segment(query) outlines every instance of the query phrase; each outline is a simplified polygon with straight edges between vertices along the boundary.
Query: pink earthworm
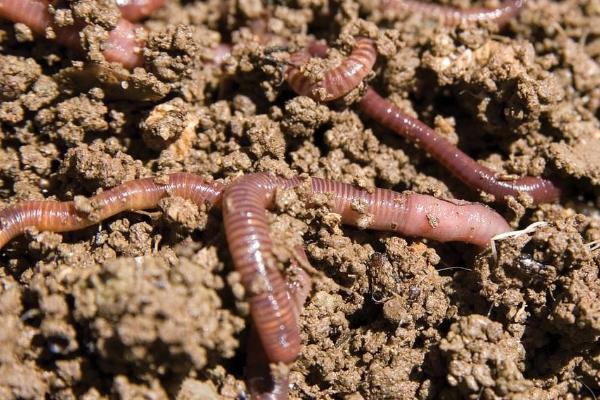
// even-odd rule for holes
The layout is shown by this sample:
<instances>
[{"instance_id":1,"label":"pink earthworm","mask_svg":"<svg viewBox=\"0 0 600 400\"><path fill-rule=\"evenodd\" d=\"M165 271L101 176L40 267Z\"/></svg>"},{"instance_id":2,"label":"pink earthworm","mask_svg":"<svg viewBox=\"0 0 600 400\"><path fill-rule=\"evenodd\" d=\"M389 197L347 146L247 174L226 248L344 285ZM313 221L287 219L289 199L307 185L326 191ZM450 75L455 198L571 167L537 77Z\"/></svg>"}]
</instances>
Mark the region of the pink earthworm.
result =
<instances>
[{"instance_id":1,"label":"pink earthworm","mask_svg":"<svg viewBox=\"0 0 600 400\"><path fill-rule=\"evenodd\" d=\"M383 98L370 87L359 103L359 109L383 126L419 144L435 159L465 184L472 187L493 195L496 201L506 201L508 196L516 197L521 193L527 193L536 204L556 201L560 195L560 190L551 182L543 178L526 176L514 179L501 179L496 172L479 164L428 126L416 119L405 114L391 102Z\"/></svg>"},{"instance_id":2,"label":"pink earthworm","mask_svg":"<svg viewBox=\"0 0 600 400\"><path fill-rule=\"evenodd\" d=\"M23 233L27 228L32 227L45 231L64 232L85 228L124 211L149 209L157 207L159 201L163 198L171 196L179 196L190 200L199 205L206 203L213 205L220 203L223 185L216 182L209 182L195 175L184 173L170 174L162 180L158 178L146 178L130 181L94 196L89 199L90 210L82 211L77 208L74 202L42 201L26 201L4 209L0 211L0 249L13 238Z\"/></svg>"},{"instance_id":3,"label":"pink earthworm","mask_svg":"<svg viewBox=\"0 0 600 400\"><path fill-rule=\"evenodd\" d=\"M343 60L338 66L327 71L318 80L314 80L305 74L303 67L313 56L323 57L328 49L326 45L315 42L306 49L290 54L289 66L286 70L286 79L291 88L298 94L314 98L319 101L332 101L342 97L358 86L371 71L376 60L377 55L372 39L357 36L355 45L350 55Z\"/></svg>"},{"instance_id":4,"label":"pink earthworm","mask_svg":"<svg viewBox=\"0 0 600 400\"><path fill-rule=\"evenodd\" d=\"M520 193L528 193L535 203L555 202L560 195L560 190L550 181L537 177L524 177L516 179L500 179L497 173L481 165L420 121L403 113L392 103L378 95L373 88L368 88L359 102L359 109L380 124L398 134L418 143L441 164L467 185L493 195L498 202L505 202L508 196L516 197ZM360 63L360 68L355 67L358 62L343 61L340 66L325 74L323 81L313 82L301 74L299 66L290 67L287 75L288 83L298 94L309 96L316 100L337 98L354 89L369 72L375 60L376 51L372 42L367 39L356 43L360 46L360 57L354 55L356 48L347 60L369 57L370 63ZM305 62L311 56L322 57L327 51L327 45L320 43L315 43L306 50L292 54L291 62ZM342 68L349 68L350 72L339 70ZM342 84L338 79L347 79ZM364 69L370 64L369 70ZM354 71L361 71L356 75ZM329 76L336 76L335 80Z\"/></svg>"},{"instance_id":5,"label":"pink earthworm","mask_svg":"<svg viewBox=\"0 0 600 400\"><path fill-rule=\"evenodd\" d=\"M118 6L124 19L134 22L138 21L148 16L153 12L163 6L166 0L115 0Z\"/></svg>"},{"instance_id":6,"label":"pink earthworm","mask_svg":"<svg viewBox=\"0 0 600 400\"><path fill-rule=\"evenodd\" d=\"M53 25L47 2L43 0L0 0L0 18L6 19L16 23L22 23L26 25L36 34L43 36L48 28L52 28L56 35L56 39L59 43L77 50L81 49L80 36L81 24L65 27L58 27ZM143 58L139 50L142 44L136 40L136 30L138 26L126 20L121 18L114 29L109 32L108 39L103 43L104 49L103 53L107 61L120 63L127 68L131 68L143 65Z\"/></svg>"},{"instance_id":7,"label":"pink earthworm","mask_svg":"<svg viewBox=\"0 0 600 400\"><path fill-rule=\"evenodd\" d=\"M223 215L225 230L231 255L244 287L251 289L247 296L258 333L268 358L273 362L289 363L297 357L300 345L297 325L293 307L286 293L284 280L276 266L271 252L273 244L269 236L268 222L265 209L271 207L275 191L278 187L289 188L302 184L299 178L285 179L262 173L243 176L226 188L223 197ZM344 223L370 229L403 233L412 236L422 236L440 241L462 241L485 247L493 236L511 230L505 220L493 210L480 204L458 204L419 194L403 194L384 189L376 189L371 193L343 183L312 177L311 186L314 193L328 194L332 196L333 212L340 214Z\"/></svg>"},{"instance_id":8,"label":"pink earthworm","mask_svg":"<svg viewBox=\"0 0 600 400\"><path fill-rule=\"evenodd\" d=\"M85 211L77 208L74 202L36 201L23 202L0 211L0 248L28 228L61 232L84 228L123 211L155 208L160 199L172 195L189 199L197 204L207 203L222 207L226 235L232 258L244 285L256 328L269 361L289 363L297 357L300 343L296 314L284 282L271 253L272 246L265 209L272 206L275 189L296 187L302 183L302 178L286 179L263 173L245 175L226 187L219 183L212 183L190 174L180 173L160 178L146 178L128 182L90 198ZM385 189L376 189L370 193L347 184L319 178L310 178L311 190L317 194L327 194L331 198L332 211L341 215L343 223L370 229L402 233L411 236L421 236L444 242L459 241L486 246L493 236L511 230L505 220L493 210L481 204L451 202L413 193L403 194Z\"/></svg>"},{"instance_id":9,"label":"pink earthworm","mask_svg":"<svg viewBox=\"0 0 600 400\"><path fill-rule=\"evenodd\" d=\"M383 11L391 10L406 13L414 13L440 20L445 26L456 26L461 23L465 22L470 24L483 21L494 21L500 26L504 25L519 14L526 0L504 0L498 8L484 8L478 7L462 10L457 8L413 0L382 0L379 9Z\"/></svg>"},{"instance_id":10,"label":"pink earthworm","mask_svg":"<svg viewBox=\"0 0 600 400\"><path fill-rule=\"evenodd\" d=\"M247 349L246 379L252 400L283 400L288 399L289 383L288 375L284 371L274 374L271 372L269 360L261 343L257 332L253 324L249 337ZM311 286L311 280L307 272L303 270L295 259L292 259L288 271L289 278L286 280L287 291L296 316L296 322L299 323L299 319L303 308L304 303L310 292ZM305 263L309 263L307 256L303 247L299 246L296 250L297 256L302 259Z\"/></svg>"}]
</instances>

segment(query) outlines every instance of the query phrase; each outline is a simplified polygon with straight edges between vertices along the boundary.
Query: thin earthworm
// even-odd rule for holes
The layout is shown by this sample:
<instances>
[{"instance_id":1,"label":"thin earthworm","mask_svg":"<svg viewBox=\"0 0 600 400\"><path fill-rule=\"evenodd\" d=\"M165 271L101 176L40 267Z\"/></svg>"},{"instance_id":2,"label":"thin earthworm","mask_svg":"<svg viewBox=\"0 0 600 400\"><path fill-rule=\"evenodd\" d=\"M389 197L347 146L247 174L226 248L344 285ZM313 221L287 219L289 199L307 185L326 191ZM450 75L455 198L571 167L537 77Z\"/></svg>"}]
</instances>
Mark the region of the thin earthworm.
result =
<instances>
[{"instance_id":1,"label":"thin earthworm","mask_svg":"<svg viewBox=\"0 0 600 400\"><path fill-rule=\"evenodd\" d=\"M252 324L247 348L246 379L252 400L288 400L289 382L288 375L283 372L280 374L274 374L271 372L269 360L261 343L257 331ZM288 295L292 303L296 317L296 322L299 323L299 319L303 308L304 303L310 292L311 286L311 280L307 272L302 269L296 259L291 259L288 273L292 279L287 279L286 284ZM307 256L303 247L299 246L296 250L297 256L302 258L305 263L309 263Z\"/></svg>"},{"instance_id":2,"label":"thin earthworm","mask_svg":"<svg viewBox=\"0 0 600 400\"><path fill-rule=\"evenodd\" d=\"M153 12L164 5L165 0L116 0L117 5L121 12L122 17L125 19L133 22L138 21L148 16Z\"/></svg>"},{"instance_id":3,"label":"thin earthworm","mask_svg":"<svg viewBox=\"0 0 600 400\"><path fill-rule=\"evenodd\" d=\"M542 178L528 176L515 179L505 180L499 178L497 173L479 164L428 126L416 119L405 114L391 102L383 98L370 87L359 103L360 110L383 126L419 144L435 159L464 183L471 187L493 195L496 201L502 202L507 200L507 196L517 197L519 193L527 193L536 204L556 201L560 195L560 190L551 182Z\"/></svg>"},{"instance_id":4,"label":"thin earthworm","mask_svg":"<svg viewBox=\"0 0 600 400\"><path fill-rule=\"evenodd\" d=\"M315 81L306 75L303 66L314 56L323 57L327 50L327 46L318 42L314 42L307 48L291 54L288 67L286 71L286 79L291 88L298 94L310 97L318 101L331 101L341 98L355 88L371 71L376 60L377 53L372 40L364 37L357 37L355 45L350 55L343 60L338 66L325 72L321 78Z\"/></svg>"},{"instance_id":5,"label":"thin earthworm","mask_svg":"<svg viewBox=\"0 0 600 400\"><path fill-rule=\"evenodd\" d=\"M4 209L0 211L0 249L13 238L23 233L27 228L32 227L45 231L64 232L85 228L124 211L155 208L161 199L170 196L179 196L190 200L197 204L214 204L219 203L223 188L222 184L215 182L210 183L195 175L184 173L177 173L166 176L166 183L157 178L145 178L127 182L90 198L89 201L92 211L88 213L78 210L72 201L65 202L51 201L26 201Z\"/></svg>"},{"instance_id":6,"label":"thin earthworm","mask_svg":"<svg viewBox=\"0 0 600 400\"><path fill-rule=\"evenodd\" d=\"M537 177L525 177L508 180L500 179L497 173L481 165L420 121L403 113L392 103L378 95L373 88L369 88L359 102L359 109L383 126L401 135L422 145L424 149L462 181L469 186L494 195L497 201L506 201L508 196L516 197L521 192L529 194L535 203L554 202L560 195L560 190L550 181ZM375 48L369 38L362 41L357 40L357 46L349 57L334 70L336 77L342 77L347 80L334 87L331 83L330 75L335 75L331 71L325 74L323 80L316 83L312 82L300 72L300 67L296 66L288 68L287 76L288 82L297 93L315 98L314 94L318 92L320 97L329 99L338 98L342 92L339 88L344 87L343 95L353 89L359 84L366 73L362 70L362 78L350 72L340 71L340 68L352 68L358 62L349 62L355 53L360 42L362 59L367 55L372 58L371 68L376 56ZM291 58L292 62L305 62L312 55L322 57L327 51L327 45L319 42L315 42L306 50L292 54ZM320 91L316 92L317 83Z\"/></svg>"},{"instance_id":7,"label":"thin earthworm","mask_svg":"<svg viewBox=\"0 0 600 400\"><path fill-rule=\"evenodd\" d=\"M53 25L51 16L48 9L48 3L44 0L0 0L0 18L6 19L16 23L22 23L26 25L36 34L43 36L50 26L55 33L57 42L76 50L81 50L81 46L79 34L81 29L81 24L65 27L58 27ZM132 68L143 64L143 58L139 51L141 44L136 39L135 32L138 26L126 20L121 18L114 29L110 32L107 40L103 43L104 49L103 53L107 61L120 63L127 68Z\"/></svg>"},{"instance_id":8,"label":"thin earthworm","mask_svg":"<svg viewBox=\"0 0 600 400\"><path fill-rule=\"evenodd\" d=\"M296 315L283 278L277 268L271 251L272 247L266 210L272 206L275 191L278 187L291 188L302 184L302 178L283 179L266 173L259 173L243 176L225 188L219 183L210 183L199 177L190 174L178 173L158 179L148 178L131 181L90 198L90 212L79 211L73 202L39 201L24 202L0 211L0 248L28 228L61 232L84 228L123 211L155 208L161 198L173 195L189 199L197 204L209 203L217 206L222 202L224 224L230 253L245 288L253 320L269 361L289 363L297 357L300 344ZM493 236L511 230L505 220L493 210L481 204L451 202L413 193L403 194L385 189L376 189L371 193L347 184L319 178L310 178L312 192L331 196L332 211L341 215L342 223L363 228L401 233L412 236L421 236L444 242L459 241L486 246Z\"/></svg>"},{"instance_id":9,"label":"thin earthworm","mask_svg":"<svg viewBox=\"0 0 600 400\"><path fill-rule=\"evenodd\" d=\"M391 10L406 13L416 13L428 17L440 20L445 26L456 26L464 22L471 24L476 22L485 21L494 21L500 26L504 25L519 14L526 0L504 0L498 8L484 8L478 7L462 10L457 8L413 0L382 0L379 8L382 11Z\"/></svg>"}]
</instances>

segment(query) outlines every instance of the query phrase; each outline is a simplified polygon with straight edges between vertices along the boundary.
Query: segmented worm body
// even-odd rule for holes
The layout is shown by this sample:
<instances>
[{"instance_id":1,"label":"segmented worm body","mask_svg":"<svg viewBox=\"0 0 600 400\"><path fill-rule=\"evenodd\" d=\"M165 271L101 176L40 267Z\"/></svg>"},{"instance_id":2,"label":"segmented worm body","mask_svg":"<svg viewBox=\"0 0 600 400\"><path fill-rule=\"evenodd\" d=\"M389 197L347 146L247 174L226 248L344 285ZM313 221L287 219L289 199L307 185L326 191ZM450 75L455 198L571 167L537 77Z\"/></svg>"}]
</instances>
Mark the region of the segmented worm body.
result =
<instances>
[{"instance_id":1,"label":"segmented worm body","mask_svg":"<svg viewBox=\"0 0 600 400\"><path fill-rule=\"evenodd\" d=\"M504 25L519 14L526 0L504 0L498 8L487 8L475 7L463 10L456 8L413 0L382 0L380 7L381 11L392 10L405 13L416 13L430 18L437 19L447 26L456 26L463 22L470 23L474 23L482 21L494 21L500 26Z\"/></svg>"},{"instance_id":2,"label":"segmented worm body","mask_svg":"<svg viewBox=\"0 0 600 400\"><path fill-rule=\"evenodd\" d=\"M51 28L55 33L57 42L76 50L81 50L80 33L82 25L78 24L66 27L59 27L54 25L48 7L48 3L44 0L0 0L0 18L6 19L16 23L22 23L26 25L36 34L44 36L47 29ZM115 28L109 32L109 38L103 43L104 49L103 54L107 61L119 62L129 69L143 64L143 58L139 51L141 44L137 41L135 32L138 26L124 19L120 19Z\"/></svg>"},{"instance_id":3,"label":"segmented worm body","mask_svg":"<svg viewBox=\"0 0 600 400\"><path fill-rule=\"evenodd\" d=\"M418 143L441 164L467 185L493 195L498 202L506 201L508 196L516 197L520 193L528 193L536 204L556 201L560 195L559 189L550 181L536 177L525 177L507 180L500 179L497 173L479 164L422 122L403 113L392 103L380 97L373 88L369 88L359 102L359 109L380 124L398 134ZM334 69L325 74L324 80L314 83L301 74L299 66L291 67L287 77L289 85L300 95L305 95L317 100L338 98L355 88L369 72L375 62L376 51L370 39L358 39L357 44L361 50L355 49L347 59ZM323 56L327 50L326 44L317 43L312 45L306 50L293 54L291 60L296 63L305 62L311 56ZM352 59L368 60L368 62L348 61ZM345 73L341 68L349 68ZM360 70L360 74L353 73ZM330 77L335 75L336 79Z\"/></svg>"},{"instance_id":4,"label":"segmented worm body","mask_svg":"<svg viewBox=\"0 0 600 400\"><path fill-rule=\"evenodd\" d=\"M177 196L188 199L199 205L206 203L212 204L219 204L223 188L222 184L215 182L209 182L195 175L184 173L178 173L167 176L164 183L161 179L153 178L145 178L128 182L89 198L89 210L84 211L78 210L74 202L40 201L26 201L0 211L0 249L13 238L21 234L29 227L33 227L43 231L65 232L85 228L124 211L149 209L157 207L159 201L163 198L171 196Z\"/></svg>"},{"instance_id":5,"label":"segmented worm body","mask_svg":"<svg viewBox=\"0 0 600 400\"><path fill-rule=\"evenodd\" d=\"M286 79L291 88L298 94L314 98L319 101L332 101L342 97L358 86L371 71L376 60L377 54L372 40L364 37L357 37L355 45L350 55L343 60L338 66L327 71L320 78L315 80L305 74L304 66L314 56L323 57L327 50L327 46L316 42L306 49L291 54L289 61L290 65L286 70Z\"/></svg>"},{"instance_id":6,"label":"segmented worm body","mask_svg":"<svg viewBox=\"0 0 600 400\"><path fill-rule=\"evenodd\" d=\"M391 102L383 98L370 88L359 102L359 108L367 115L383 126L419 144L442 165L467 185L493 195L497 201L505 201L508 196L516 197L520 193L527 193L536 204L556 201L560 195L560 190L550 181L537 177L524 177L516 179L504 180L499 178L497 173L479 164L459 149L422 122L403 113Z\"/></svg>"},{"instance_id":7,"label":"segmented worm body","mask_svg":"<svg viewBox=\"0 0 600 400\"><path fill-rule=\"evenodd\" d=\"M37 201L24 202L0 211L0 247L30 227L44 230L61 232L84 228L123 211L155 208L161 199L170 195L183 197L199 204L222 205L226 236L234 264L241 276L257 331L269 361L289 363L297 357L300 344L297 322L297 314L288 293L285 282L275 264L266 211L271 208L276 188L291 188L303 183L301 178L286 179L263 173L246 175L226 187L216 182L209 182L192 174L177 173L159 179L147 178L128 182L90 198L89 207L85 212L79 211L73 202ZM369 229L402 233L411 236L421 236L440 241L461 241L485 247L493 236L510 230L505 220L493 210L480 204L450 202L419 194L404 194L385 189L376 189L371 193L340 182L311 177L310 182L313 193L330 195L333 212L340 214L343 223Z\"/></svg>"},{"instance_id":8,"label":"segmented worm body","mask_svg":"<svg viewBox=\"0 0 600 400\"><path fill-rule=\"evenodd\" d=\"M138 21L148 16L153 12L163 6L166 0L115 0L120 9L123 18L133 22Z\"/></svg>"},{"instance_id":9,"label":"segmented worm body","mask_svg":"<svg viewBox=\"0 0 600 400\"><path fill-rule=\"evenodd\" d=\"M246 379L252 400L283 400L288 399L289 381L287 374L283 373L272 374L270 364L257 332L253 324L249 337L247 349ZM286 281L286 286L289 298L293 306L297 325L305 302L310 292L311 286L311 280L308 274L299 265L296 259L291 259L288 271L289 278ZM302 259L304 263L309 263L303 246L296 249L297 256Z\"/></svg>"}]
</instances>

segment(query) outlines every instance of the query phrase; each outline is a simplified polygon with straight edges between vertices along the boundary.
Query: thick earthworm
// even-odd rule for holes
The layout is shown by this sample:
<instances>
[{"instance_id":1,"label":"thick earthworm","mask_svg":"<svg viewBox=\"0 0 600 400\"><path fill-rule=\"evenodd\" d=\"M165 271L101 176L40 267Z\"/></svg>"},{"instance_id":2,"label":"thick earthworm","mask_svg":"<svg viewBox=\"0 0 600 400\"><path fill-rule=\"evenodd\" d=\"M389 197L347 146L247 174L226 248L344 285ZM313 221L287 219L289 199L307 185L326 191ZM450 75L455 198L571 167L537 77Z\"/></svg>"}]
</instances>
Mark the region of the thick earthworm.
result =
<instances>
[{"instance_id":1,"label":"thick earthworm","mask_svg":"<svg viewBox=\"0 0 600 400\"><path fill-rule=\"evenodd\" d=\"M550 181L537 177L523 177L515 179L500 179L497 173L479 164L428 126L416 119L405 114L391 102L383 98L370 87L359 103L360 110L383 126L419 144L435 159L463 182L469 186L493 195L498 202L506 201L507 196L517 197L519 193L527 193L536 204L556 201L560 195L560 190Z\"/></svg>"},{"instance_id":2,"label":"thick earthworm","mask_svg":"<svg viewBox=\"0 0 600 400\"><path fill-rule=\"evenodd\" d=\"M329 70L319 79L315 80L305 74L304 66L313 56L322 57L327 53L327 46L316 41L307 48L291 54L289 62L290 66L286 69L286 79L291 88L298 94L310 97L318 101L331 101L341 98L355 88L371 71L376 60L377 53L372 40L364 37L357 37L355 45L350 55L343 60L338 66Z\"/></svg>"},{"instance_id":3,"label":"thick earthworm","mask_svg":"<svg viewBox=\"0 0 600 400\"><path fill-rule=\"evenodd\" d=\"M164 5L165 0L116 0L117 5L120 9L123 18L133 22L138 21L148 16L153 12Z\"/></svg>"},{"instance_id":4,"label":"thick earthworm","mask_svg":"<svg viewBox=\"0 0 600 400\"><path fill-rule=\"evenodd\" d=\"M182 173L170 174L163 180L155 178L147 178L130 181L94 196L89 199L90 210L82 211L77 209L74 202L42 201L26 201L4 209L0 211L0 249L13 238L23 233L27 228L32 227L42 230L61 232L77 230L93 225L105 219L124 211L155 208L161 199L170 196L179 196L190 200L197 204L214 204L220 202L223 185L215 182L209 182L192 174Z\"/></svg>"},{"instance_id":5,"label":"thick earthworm","mask_svg":"<svg viewBox=\"0 0 600 400\"><path fill-rule=\"evenodd\" d=\"M36 34L43 36L50 26L55 33L57 42L77 50L81 49L79 34L81 29L81 25L76 25L65 27L58 27L53 25L51 16L48 9L48 3L44 0L0 0L0 17L16 23L22 23L26 25ZM109 37L103 45L105 49L103 53L107 61L119 62L127 68L132 68L143 64L143 58L138 49L142 46L136 39L135 31L139 27L124 19L120 19L115 29L109 32Z\"/></svg>"},{"instance_id":6,"label":"thick earthworm","mask_svg":"<svg viewBox=\"0 0 600 400\"><path fill-rule=\"evenodd\" d=\"M253 325L249 336L247 350L246 379L252 400L284 400L288 399L289 380L287 374L283 371L274 374L271 372L269 360L260 341L257 331ZM304 303L310 292L311 286L311 280L309 276L301 267L296 260L292 259L288 271L293 278L286 281L288 295L293 305L296 316L297 323L299 323L299 317L302 311ZM309 262L303 247L296 248L297 255L307 263Z\"/></svg>"},{"instance_id":7,"label":"thick earthworm","mask_svg":"<svg viewBox=\"0 0 600 400\"><path fill-rule=\"evenodd\" d=\"M226 189L223 196L223 218L229 249L237 271L241 274L241 283L247 289L246 297L249 301L252 317L266 355L270 361L289 363L296 359L300 346L300 340L296 318L284 281L272 255L272 241L269 234L269 226L265 209L271 206L276 187L287 182L266 174L252 174L241 177Z\"/></svg>"},{"instance_id":8,"label":"thick earthworm","mask_svg":"<svg viewBox=\"0 0 600 400\"><path fill-rule=\"evenodd\" d=\"M483 21L494 21L500 26L504 25L519 14L526 0L504 0L498 8L484 8L478 7L462 10L457 8L435 4L414 0L382 0L379 8L383 11L392 10L407 13L416 13L428 17L437 19L447 26L456 26L463 22L472 23Z\"/></svg>"}]
</instances>

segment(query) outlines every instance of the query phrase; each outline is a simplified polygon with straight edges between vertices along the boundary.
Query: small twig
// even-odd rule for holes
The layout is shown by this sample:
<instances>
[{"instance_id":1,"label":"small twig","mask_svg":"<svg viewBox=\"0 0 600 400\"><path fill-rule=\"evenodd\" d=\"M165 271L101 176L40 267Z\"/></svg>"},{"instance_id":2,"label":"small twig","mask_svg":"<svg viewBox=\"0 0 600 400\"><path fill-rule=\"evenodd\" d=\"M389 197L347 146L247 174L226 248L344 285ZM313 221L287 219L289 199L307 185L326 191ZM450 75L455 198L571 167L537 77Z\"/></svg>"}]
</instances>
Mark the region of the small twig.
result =
<instances>
[{"instance_id":1,"label":"small twig","mask_svg":"<svg viewBox=\"0 0 600 400\"><path fill-rule=\"evenodd\" d=\"M518 230L502 233L492 237L490 241L491 253L495 264L498 260L498 257L496 245L496 241L500 241L512 238L531 233L537 230L538 228L543 227L548 225L548 223L544 221L540 221L533 223L521 230Z\"/></svg>"}]
</instances>

